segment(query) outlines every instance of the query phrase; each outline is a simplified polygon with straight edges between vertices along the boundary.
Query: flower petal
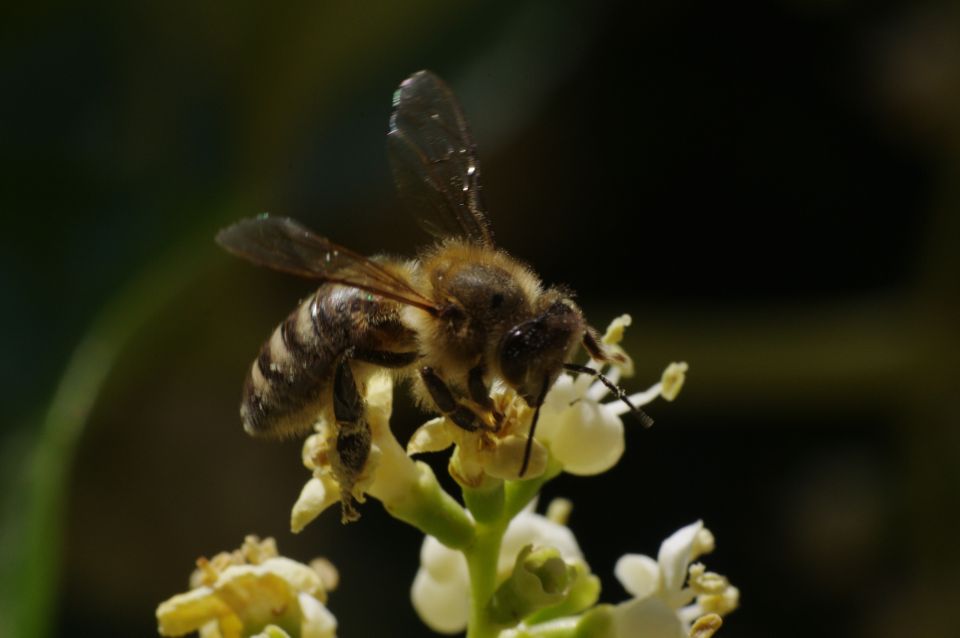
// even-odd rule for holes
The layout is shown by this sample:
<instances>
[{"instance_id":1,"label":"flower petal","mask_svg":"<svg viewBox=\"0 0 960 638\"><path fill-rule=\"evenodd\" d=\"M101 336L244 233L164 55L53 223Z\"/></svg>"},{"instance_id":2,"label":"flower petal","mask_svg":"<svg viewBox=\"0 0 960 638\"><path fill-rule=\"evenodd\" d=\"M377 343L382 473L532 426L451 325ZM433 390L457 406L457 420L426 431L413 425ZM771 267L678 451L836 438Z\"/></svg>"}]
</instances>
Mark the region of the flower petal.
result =
<instances>
[{"instance_id":1,"label":"flower petal","mask_svg":"<svg viewBox=\"0 0 960 638\"><path fill-rule=\"evenodd\" d=\"M291 514L291 530L295 533L299 532L322 512L340 499L340 488L331 476L325 474L318 478L311 478L304 486L298 499L294 505Z\"/></svg>"},{"instance_id":2,"label":"flower petal","mask_svg":"<svg viewBox=\"0 0 960 638\"><path fill-rule=\"evenodd\" d=\"M558 550L563 558L568 561L584 559L573 532L568 527L556 523L541 515L525 510L516 516L509 525L502 542L498 565L498 574L505 575L513 569L517 555L527 545L533 545L537 547L552 547Z\"/></svg>"},{"instance_id":3,"label":"flower petal","mask_svg":"<svg viewBox=\"0 0 960 638\"><path fill-rule=\"evenodd\" d=\"M669 593L679 592L682 588L687 577L688 566L701 553L698 541L698 536L704 527L702 521L698 521L682 528L662 542L658 555L658 561L662 573L664 592Z\"/></svg>"},{"instance_id":4,"label":"flower petal","mask_svg":"<svg viewBox=\"0 0 960 638\"><path fill-rule=\"evenodd\" d=\"M618 605L614 608L614 621L616 629L615 635L619 638L687 638L686 628L671 607L659 597L650 597L643 599L634 599Z\"/></svg>"},{"instance_id":5,"label":"flower petal","mask_svg":"<svg viewBox=\"0 0 960 638\"><path fill-rule=\"evenodd\" d=\"M302 616L302 625L301 638L334 638L337 625L336 619L324 604L309 594L301 593L298 598Z\"/></svg>"},{"instance_id":6,"label":"flower petal","mask_svg":"<svg viewBox=\"0 0 960 638\"><path fill-rule=\"evenodd\" d=\"M438 417L426 422L412 434L407 444L406 451L408 455L430 452L437 452L449 448L454 442L453 436L446 419L442 417Z\"/></svg>"},{"instance_id":7,"label":"flower petal","mask_svg":"<svg viewBox=\"0 0 960 638\"><path fill-rule=\"evenodd\" d=\"M469 611L469 586L459 587L455 583L435 580L425 569L419 569L416 575L411 590L412 603L421 620L433 630L439 633L450 634L460 633L466 628Z\"/></svg>"},{"instance_id":8,"label":"flower petal","mask_svg":"<svg viewBox=\"0 0 960 638\"><path fill-rule=\"evenodd\" d=\"M617 561L614 572L616 577L623 586L625 590L635 598L645 598L657 593L661 585L661 575L658 563L647 555L633 554L626 554Z\"/></svg>"},{"instance_id":9,"label":"flower petal","mask_svg":"<svg viewBox=\"0 0 960 638\"><path fill-rule=\"evenodd\" d=\"M281 628L274 625L267 625L262 632L252 637L253 638L290 638L289 634Z\"/></svg>"},{"instance_id":10,"label":"flower petal","mask_svg":"<svg viewBox=\"0 0 960 638\"><path fill-rule=\"evenodd\" d=\"M325 592L320 576L317 572L308 566L285 557L276 557L265 560L259 567L262 572L268 572L281 578L295 591L304 592L312 596L318 595L323 596Z\"/></svg>"},{"instance_id":11,"label":"flower petal","mask_svg":"<svg viewBox=\"0 0 960 638\"><path fill-rule=\"evenodd\" d=\"M429 572L430 576L438 581L451 583L455 581L468 582L468 574L466 561L462 553L451 549L445 546L432 536L426 536L421 547L420 556L421 567Z\"/></svg>"},{"instance_id":12,"label":"flower petal","mask_svg":"<svg viewBox=\"0 0 960 638\"><path fill-rule=\"evenodd\" d=\"M555 413L559 413L566 409L570 404L577 400L580 396L575 393L573 377L563 372L558 378L545 397L544 403L541 410L541 419L546 414ZM542 426L538 424L538 435L543 433L540 429Z\"/></svg>"},{"instance_id":13,"label":"flower petal","mask_svg":"<svg viewBox=\"0 0 960 638\"><path fill-rule=\"evenodd\" d=\"M213 589L209 587L199 587L188 592L176 595L160 604L156 611L159 634L167 636L180 636L199 629L211 620L229 615L233 613L230 607L216 596Z\"/></svg>"},{"instance_id":14,"label":"flower petal","mask_svg":"<svg viewBox=\"0 0 960 638\"><path fill-rule=\"evenodd\" d=\"M498 441L494 450L483 465L483 470L488 476L508 480L517 479L519 470L522 466L527 444L527 436L510 435ZM523 478L529 479L541 476L546 469L548 458L547 450L542 443L534 439L527 468Z\"/></svg>"},{"instance_id":15,"label":"flower petal","mask_svg":"<svg viewBox=\"0 0 960 638\"><path fill-rule=\"evenodd\" d=\"M552 454L564 466L564 471L578 475L593 475L606 471L618 462L624 452L625 444L623 424L620 419L609 407L588 401L581 401L567 409L559 418L549 445Z\"/></svg>"},{"instance_id":16,"label":"flower petal","mask_svg":"<svg viewBox=\"0 0 960 638\"><path fill-rule=\"evenodd\" d=\"M214 587L218 597L229 605L246 624L266 626L266 621L285 611L294 598L290 585L283 577L261 566L249 565L241 565L228 567L221 575Z\"/></svg>"}]
</instances>

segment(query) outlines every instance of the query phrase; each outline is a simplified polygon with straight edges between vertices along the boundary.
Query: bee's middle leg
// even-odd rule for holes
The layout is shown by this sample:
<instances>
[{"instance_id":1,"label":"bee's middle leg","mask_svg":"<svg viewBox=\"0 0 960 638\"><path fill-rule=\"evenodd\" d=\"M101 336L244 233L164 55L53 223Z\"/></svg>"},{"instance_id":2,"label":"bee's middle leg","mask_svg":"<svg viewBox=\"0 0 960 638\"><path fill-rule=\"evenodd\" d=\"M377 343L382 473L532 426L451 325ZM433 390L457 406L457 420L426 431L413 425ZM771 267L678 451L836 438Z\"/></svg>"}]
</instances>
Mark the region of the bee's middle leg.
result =
<instances>
[{"instance_id":1,"label":"bee's middle leg","mask_svg":"<svg viewBox=\"0 0 960 638\"><path fill-rule=\"evenodd\" d=\"M338 426L334 457L332 465L333 473L341 488L342 522L356 521L360 517L355 507L353 488L366 463L371 447L371 430L364 417L365 404L356 384L348 357L344 357L337 366L333 384L333 411Z\"/></svg>"},{"instance_id":2,"label":"bee's middle leg","mask_svg":"<svg viewBox=\"0 0 960 638\"><path fill-rule=\"evenodd\" d=\"M422 366L420 370L420 376L433 401L441 413L463 429L471 432L488 428L483 419L467 406L458 402L450 388L434 369L428 366Z\"/></svg>"}]
</instances>

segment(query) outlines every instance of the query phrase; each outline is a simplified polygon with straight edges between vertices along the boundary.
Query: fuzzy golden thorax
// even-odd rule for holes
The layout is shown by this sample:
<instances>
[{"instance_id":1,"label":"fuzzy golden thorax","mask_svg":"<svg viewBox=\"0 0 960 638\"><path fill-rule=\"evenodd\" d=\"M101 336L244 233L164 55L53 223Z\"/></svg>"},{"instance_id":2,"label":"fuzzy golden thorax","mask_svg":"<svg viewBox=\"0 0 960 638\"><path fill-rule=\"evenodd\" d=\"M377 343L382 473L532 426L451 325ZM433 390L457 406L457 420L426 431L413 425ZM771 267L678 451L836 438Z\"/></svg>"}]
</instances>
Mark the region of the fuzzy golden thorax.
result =
<instances>
[{"instance_id":1,"label":"fuzzy golden thorax","mask_svg":"<svg viewBox=\"0 0 960 638\"><path fill-rule=\"evenodd\" d=\"M421 257L416 280L417 288L437 305L439 313L432 315L415 308L406 308L403 317L405 323L418 335L421 363L439 370L456 385L463 385L469 371L479 365L483 366L487 382L499 378L509 382L503 366L504 346L511 342L507 337L525 325L523 353L514 350L513 355L527 357L529 366L520 376L536 376L536 390L530 390L525 382L511 384L525 396L536 394L544 378L555 379L570 352L582 338L585 327L580 310L559 289L544 289L538 277L525 265L504 252L461 241L445 241ZM555 318L560 307L569 310L559 322ZM507 366L516 371L518 363L512 359Z\"/></svg>"}]
</instances>

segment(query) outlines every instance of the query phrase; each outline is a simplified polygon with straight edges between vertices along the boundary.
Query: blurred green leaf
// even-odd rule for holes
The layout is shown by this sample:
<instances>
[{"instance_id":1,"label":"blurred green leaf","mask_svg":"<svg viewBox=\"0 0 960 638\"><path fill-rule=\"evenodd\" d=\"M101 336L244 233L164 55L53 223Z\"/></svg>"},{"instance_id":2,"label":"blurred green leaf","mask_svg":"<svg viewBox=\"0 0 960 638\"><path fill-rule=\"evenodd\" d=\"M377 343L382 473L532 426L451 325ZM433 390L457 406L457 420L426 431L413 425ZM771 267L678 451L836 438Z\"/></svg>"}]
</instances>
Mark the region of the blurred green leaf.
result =
<instances>
[{"instance_id":1,"label":"blurred green leaf","mask_svg":"<svg viewBox=\"0 0 960 638\"><path fill-rule=\"evenodd\" d=\"M146 322L186 287L214 251L206 249L213 231L205 226L132 279L96 317L71 356L45 414L40 418L35 439L27 444L31 449L22 457L15 486L22 488L8 496L0 533L6 541L0 559L6 576L0 586L0 635L26 637L50 635L57 588L64 506L74 449L100 392L118 356ZM206 220L212 216L197 216Z\"/></svg>"}]
</instances>

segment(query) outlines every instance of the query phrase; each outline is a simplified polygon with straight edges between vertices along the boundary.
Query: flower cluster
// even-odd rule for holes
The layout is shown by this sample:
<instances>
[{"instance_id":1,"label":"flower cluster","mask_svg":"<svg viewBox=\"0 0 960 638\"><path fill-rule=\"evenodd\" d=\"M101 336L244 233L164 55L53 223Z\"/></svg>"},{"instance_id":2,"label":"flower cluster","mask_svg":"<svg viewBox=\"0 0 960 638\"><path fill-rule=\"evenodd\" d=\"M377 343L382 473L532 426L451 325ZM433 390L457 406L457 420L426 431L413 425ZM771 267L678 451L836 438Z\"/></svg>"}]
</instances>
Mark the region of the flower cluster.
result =
<instances>
[{"instance_id":1,"label":"flower cluster","mask_svg":"<svg viewBox=\"0 0 960 638\"><path fill-rule=\"evenodd\" d=\"M719 626L721 617L733 611L739 604L739 590L718 574L707 572L702 564L693 561L714 549L713 535L698 521L680 529L663 542L656 560L644 555L628 554L621 557L615 568L615 575L632 598L613 606L598 607L591 613L575 614L595 604L599 593L599 581L592 575L572 531L565 524L570 508L569 502L558 499L549 508L546 516L536 514L530 506L513 519L504 535L497 562L497 580L502 583L510 577L516 559L526 547L553 549L579 576L580 587L570 587L569 603L562 610L566 614L546 613L533 614L511 632L504 632L503 636L565 635L561 631L567 627L573 634L585 626L602 627L596 634L605 638L687 638L697 629L700 637L710 636ZM470 586L467 562L461 554L446 547L428 535L421 549L421 564L410 590L413 606L425 624L438 633L451 634L463 631L467 627Z\"/></svg>"},{"instance_id":2,"label":"flower cluster","mask_svg":"<svg viewBox=\"0 0 960 638\"><path fill-rule=\"evenodd\" d=\"M468 638L628 638L710 638L739 602L739 592L724 576L708 571L699 559L714 549L714 537L699 520L678 530L662 543L656 559L640 554L626 554L616 564L615 575L631 597L618 603L600 603L600 579L594 575L568 523L572 504L557 498L542 515L534 510L541 486L562 472L584 477L608 471L623 457L625 446L624 413L659 399L674 401L685 381L687 363L671 363L647 390L627 396L616 384L633 373L633 363L619 344L631 318L626 314L612 323L601 341L610 356L561 374L544 399L529 458L525 458L534 412L512 389L496 383L491 391L498 427L467 432L442 416L426 422L403 448L390 429L393 380L383 373L365 379L361 389L371 444L365 465L348 476L336 470L338 425L321 417L303 447L302 462L312 472L292 510L290 525L296 533L331 506L341 502L344 521L358 518L354 505L372 495L393 516L424 532L419 565L409 595L422 621L435 632L450 634L467 630ZM161 604L157 611L161 634L175 636L199 629L202 638L246 636L330 638L337 624L325 605L327 592L336 584L335 570L321 564L307 566L279 556L272 540L261 542L250 536L239 551L199 561L188 591ZM411 457L453 448L447 468L462 492L462 504L442 488L428 465Z\"/></svg>"},{"instance_id":3,"label":"flower cluster","mask_svg":"<svg viewBox=\"0 0 960 638\"><path fill-rule=\"evenodd\" d=\"M467 562L463 554L448 548L431 536L427 536L423 543L420 556L421 564L413 583L411 593L413 605L422 620L435 631L448 634L461 632L467 627L470 586ZM563 561L575 567L580 566L587 571L582 553L571 530L564 525L565 514L557 512L563 501L553 503L546 516L535 514L532 503L510 522L503 537L496 565L496 576L498 583L506 580L514 568L516 558L524 547L552 548L558 551Z\"/></svg>"},{"instance_id":4,"label":"flower cluster","mask_svg":"<svg viewBox=\"0 0 960 638\"><path fill-rule=\"evenodd\" d=\"M700 618L712 615L723 616L734 610L739 602L739 590L729 584L725 577L706 571L704 565L693 561L714 550L714 537L700 520L680 529L662 543L656 560L645 555L625 554L615 565L615 576L633 598L616 606L615 613L617 636L648 636L652 638L683 638L688 636L694 623Z\"/></svg>"},{"instance_id":5,"label":"flower cluster","mask_svg":"<svg viewBox=\"0 0 960 638\"><path fill-rule=\"evenodd\" d=\"M168 599L157 608L158 632L165 636L180 636L199 630L201 638L239 638L243 636L259 635L274 638L297 636L304 638L334 638L337 622L325 605L328 591L336 586L337 574L332 565L321 559L308 566L278 555L275 541L271 538L261 541L253 536L248 536L239 550L219 554L211 559L200 558L190 580L191 590Z\"/></svg>"},{"instance_id":6,"label":"flower cluster","mask_svg":"<svg viewBox=\"0 0 960 638\"><path fill-rule=\"evenodd\" d=\"M683 385L688 366L682 363L672 363L664 370L661 380L643 392L604 403L611 386L589 373L561 374L546 396L541 412L526 478L540 477L552 461L565 471L577 475L594 475L607 471L619 461L625 449L624 424L621 417L632 405L639 408L659 398L674 401ZM510 389L499 385L493 392L494 407L505 417L498 431L467 432L446 418L434 418L416 431L407 446L408 454L441 451L455 444L449 471L463 485L476 487L488 479L515 479L523 459L526 437L533 411ZM604 374L609 384L616 384L622 376L633 375L633 362L619 346L625 328L631 324L630 315L623 315L613 321L602 339L610 354L617 355L606 371L597 362L591 362L586 368Z\"/></svg>"}]
</instances>

